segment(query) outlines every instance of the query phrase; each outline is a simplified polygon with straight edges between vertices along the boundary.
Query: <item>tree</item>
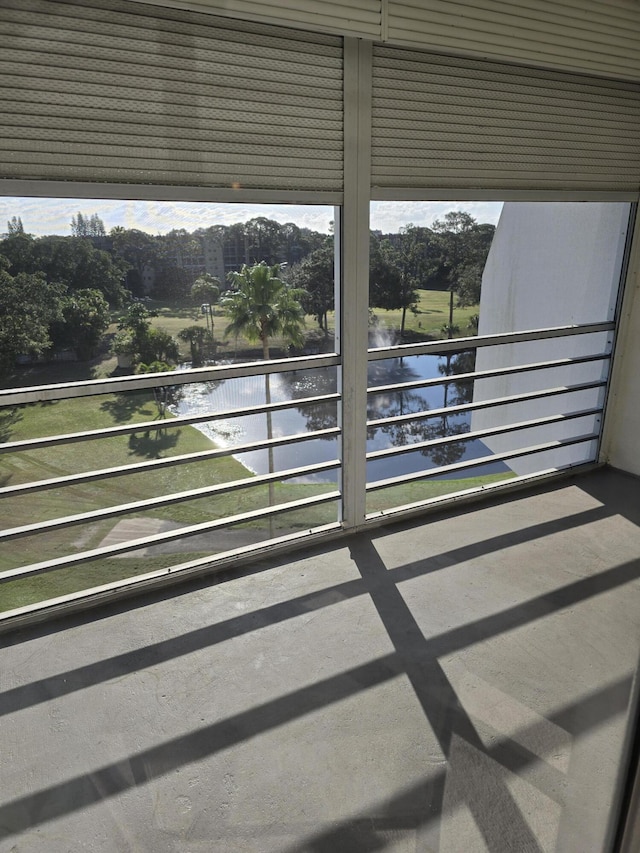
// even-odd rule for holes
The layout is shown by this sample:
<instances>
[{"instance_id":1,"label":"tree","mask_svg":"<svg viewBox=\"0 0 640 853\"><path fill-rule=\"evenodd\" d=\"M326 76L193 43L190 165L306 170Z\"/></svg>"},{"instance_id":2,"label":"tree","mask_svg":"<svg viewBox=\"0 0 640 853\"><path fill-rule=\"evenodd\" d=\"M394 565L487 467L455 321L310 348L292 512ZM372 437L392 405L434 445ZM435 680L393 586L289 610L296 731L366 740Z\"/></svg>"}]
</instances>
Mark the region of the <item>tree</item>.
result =
<instances>
[{"instance_id":1,"label":"tree","mask_svg":"<svg viewBox=\"0 0 640 853\"><path fill-rule=\"evenodd\" d=\"M7 233L9 237L10 236L20 234L24 234L24 228L21 217L13 216L7 223L8 229Z\"/></svg>"},{"instance_id":2,"label":"tree","mask_svg":"<svg viewBox=\"0 0 640 853\"><path fill-rule=\"evenodd\" d=\"M94 289L83 289L62 297L60 304L61 315L59 320L54 321L51 327L51 335L54 345L73 348L79 360L88 360L94 356L104 333L108 327L110 319L109 306L101 293Z\"/></svg>"},{"instance_id":3,"label":"tree","mask_svg":"<svg viewBox=\"0 0 640 853\"><path fill-rule=\"evenodd\" d=\"M282 259L289 264L299 263L305 254L300 228L294 223L289 222L279 226L279 248Z\"/></svg>"},{"instance_id":4,"label":"tree","mask_svg":"<svg viewBox=\"0 0 640 853\"><path fill-rule=\"evenodd\" d=\"M191 360L192 367L200 367L204 362L204 353L205 347L213 342L213 337L211 332L207 329L197 325L192 325L179 331L177 336L179 340L189 343Z\"/></svg>"},{"instance_id":5,"label":"tree","mask_svg":"<svg viewBox=\"0 0 640 853\"><path fill-rule=\"evenodd\" d=\"M245 232L247 239L247 255L255 263L263 262L273 264L280 260L280 246L281 240L279 223L264 217L256 217L245 223Z\"/></svg>"},{"instance_id":6,"label":"tree","mask_svg":"<svg viewBox=\"0 0 640 853\"><path fill-rule=\"evenodd\" d=\"M51 345L49 329L52 322L60 318L60 301L64 294L64 288L60 285L48 283L42 275L21 273L12 277L8 271L8 261L0 255L0 372L5 372L11 369L19 355L26 354L37 357L47 350Z\"/></svg>"},{"instance_id":7,"label":"tree","mask_svg":"<svg viewBox=\"0 0 640 853\"><path fill-rule=\"evenodd\" d=\"M220 294L220 281L215 277L207 273L204 273L196 279L191 288L191 294L196 304L201 304L202 310L205 315L208 329L210 324L210 335L213 340L214 328L214 319L213 306L218 302Z\"/></svg>"},{"instance_id":8,"label":"tree","mask_svg":"<svg viewBox=\"0 0 640 853\"><path fill-rule=\"evenodd\" d=\"M156 263L157 271L155 286L155 291L159 294L174 298L187 296L195 277L204 270L204 262L202 240L185 229L175 229L164 235L160 235L156 238L158 251L158 255Z\"/></svg>"},{"instance_id":9,"label":"tree","mask_svg":"<svg viewBox=\"0 0 640 853\"><path fill-rule=\"evenodd\" d=\"M167 407L173 394L174 386L167 385L153 387L153 393L158 412L158 417L165 418ZM159 360L148 364L142 363L138 364L135 371L136 374L143 374L171 372L174 368L169 364L163 361ZM161 429L156 429L156 442L165 437L165 431ZM177 438L175 434L171 440L162 442L166 447L170 446L175 446ZM139 442L134 442L134 446Z\"/></svg>"},{"instance_id":10,"label":"tree","mask_svg":"<svg viewBox=\"0 0 640 853\"><path fill-rule=\"evenodd\" d=\"M32 271L42 271L49 282L59 282L65 284L70 292L88 289L99 290L111 306L120 306L125 298L125 290L123 286L125 267L107 252L96 248L86 239L74 237L46 236L33 241L29 263Z\"/></svg>"},{"instance_id":11,"label":"tree","mask_svg":"<svg viewBox=\"0 0 640 853\"><path fill-rule=\"evenodd\" d=\"M207 302L211 304L217 303L220 295L221 283L217 278L207 273L204 273L196 279L191 289L191 295L196 303Z\"/></svg>"},{"instance_id":12,"label":"tree","mask_svg":"<svg viewBox=\"0 0 640 853\"><path fill-rule=\"evenodd\" d=\"M388 238L379 239L372 235L370 261L370 304L374 307L383 308L387 310L401 310L400 341L404 338L407 310L417 311L418 296L417 289L424 270L424 244L419 229L412 225L408 225L400 231L393 242Z\"/></svg>"},{"instance_id":13,"label":"tree","mask_svg":"<svg viewBox=\"0 0 640 853\"><path fill-rule=\"evenodd\" d=\"M465 212L452 211L444 215L444 220L435 220L433 227L441 246L443 276L450 294L449 304L448 337L452 337L454 325L453 318L454 294L458 294L458 305L471 305L479 303L482 274L495 229L493 225L485 224L479 225L474 218Z\"/></svg>"},{"instance_id":14,"label":"tree","mask_svg":"<svg viewBox=\"0 0 640 853\"><path fill-rule=\"evenodd\" d=\"M222 299L222 304L231 320L225 331L225 335L242 336L251 342L259 341L262 345L264 360L270 359L270 340L274 337L282 337L287 345L302 346L304 339L302 329L304 325L304 310L301 304L305 294L300 288L288 287L284 281L278 277L279 271L278 265L271 267L264 262L250 266L244 265L239 273L232 273L231 278L234 291Z\"/></svg>"},{"instance_id":15,"label":"tree","mask_svg":"<svg viewBox=\"0 0 640 853\"><path fill-rule=\"evenodd\" d=\"M169 363L176 363L179 359L179 351L177 343L168 331L159 327L150 327L144 335L138 341L138 356L137 361L148 364L157 361Z\"/></svg>"},{"instance_id":16,"label":"tree","mask_svg":"<svg viewBox=\"0 0 640 853\"><path fill-rule=\"evenodd\" d=\"M335 303L334 267L335 263L332 242L327 241L325 246L312 252L297 265L291 269L290 278L294 285L305 292L302 302L305 312L315 317L326 339L328 335L328 312L334 309Z\"/></svg>"},{"instance_id":17,"label":"tree","mask_svg":"<svg viewBox=\"0 0 640 853\"><path fill-rule=\"evenodd\" d=\"M270 339L276 336L282 337L286 343L301 346L304 340L302 329L304 322L304 310L301 303L305 293L298 288L290 287L278 277L279 267L262 262L249 267L245 264L239 273L233 273L231 277L235 291L223 299L222 303L231 320L225 331L225 335L244 336L248 341L261 341L264 360L270 359ZM270 382L269 374L265 372L265 401L268 407L271 403ZM266 415L268 441L273 437L271 412L268 408ZM273 473L274 467L273 448L270 444L268 448L268 459L269 473ZM269 506L274 504L274 484L269 482ZM271 515L269 520L271 536L273 532L273 523Z\"/></svg>"},{"instance_id":18,"label":"tree","mask_svg":"<svg viewBox=\"0 0 640 853\"><path fill-rule=\"evenodd\" d=\"M132 302L128 307L125 315L118 325L118 330L130 330L134 336L139 337L143 336L149 330L151 323L151 318L157 314L148 310L144 305L139 302Z\"/></svg>"},{"instance_id":19,"label":"tree","mask_svg":"<svg viewBox=\"0 0 640 853\"><path fill-rule=\"evenodd\" d=\"M113 252L116 258L124 262L126 271L126 286L132 293L142 294L144 289L143 280L145 269L150 268L156 270L159 265L159 249L154 237L137 229L124 229L120 226L111 230L110 234L113 239Z\"/></svg>"},{"instance_id":20,"label":"tree","mask_svg":"<svg viewBox=\"0 0 640 853\"><path fill-rule=\"evenodd\" d=\"M400 294L402 289L401 272L394 256L393 248L389 240L371 234L370 241L369 294L369 303L371 308L381 308L385 310L392 310L402 307Z\"/></svg>"},{"instance_id":21,"label":"tree","mask_svg":"<svg viewBox=\"0 0 640 853\"><path fill-rule=\"evenodd\" d=\"M90 216L84 216L79 212L77 216L73 216L71 220L71 227L72 235L76 237L98 237L105 236L106 232L102 219L95 213Z\"/></svg>"},{"instance_id":22,"label":"tree","mask_svg":"<svg viewBox=\"0 0 640 853\"><path fill-rule=\"evenodd\" d=\"M138 302L134 302L129 307L125 316L118 326L120 331L116 338L118 348L131 354L132 360L136 363L143 363L148 364L155 361L174 363L178 361L179 357L178 345L169 332L164 329L151 326L151 319L154 315Z\"/></svg>"},{"instance_id":23,"label":"tree","mask_svg":"<svg viewBox=\"0 0 640 853\"><path fill-rule=\"evenodd\" d=\"M8 235L0 242L0 254L7 260L8 264L7 270L10 275L14 276L21 272L31 274L38 271L35 255L36 240L32 236L19 231L10 231Z\"/></svg>"}]
</instances>

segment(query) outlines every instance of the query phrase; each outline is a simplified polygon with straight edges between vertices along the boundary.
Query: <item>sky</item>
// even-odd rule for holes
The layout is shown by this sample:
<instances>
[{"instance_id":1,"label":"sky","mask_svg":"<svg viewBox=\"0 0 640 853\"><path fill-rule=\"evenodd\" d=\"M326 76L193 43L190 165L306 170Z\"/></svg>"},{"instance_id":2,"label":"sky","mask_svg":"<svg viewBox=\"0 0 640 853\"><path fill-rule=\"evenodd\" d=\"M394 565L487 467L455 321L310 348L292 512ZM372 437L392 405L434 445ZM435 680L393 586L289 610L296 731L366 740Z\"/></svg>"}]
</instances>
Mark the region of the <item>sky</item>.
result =
<instances>
[{"instance_id":1,"label":"sky","mask_svg":"<svg viewBox=\"0 0 640 853\"><path fill-rule=\"evenodd\" d=\"M79 212L85 215L98 214L103 221L107 232L114 226L138 229L153 234L163 234L175 228L184 228L188 231L217 224L227 225L237 222L244 222L257 216L265 216L282 224L288 222L323 233L329 233L330 224L334 218L334 207L324 205L305 205L144 201L125 201L98 199L64 199L0 197L0 234L6 230L6 223L14 216L21 216L25 232L38 236L54 234L71 235L71 218ZM371 227L390 234L407 224L430 226L450 210L465 210L480 222L497 223L502 206L501 202L405 202L378 201L371 204Z\"/></svg>"}]
</instances>

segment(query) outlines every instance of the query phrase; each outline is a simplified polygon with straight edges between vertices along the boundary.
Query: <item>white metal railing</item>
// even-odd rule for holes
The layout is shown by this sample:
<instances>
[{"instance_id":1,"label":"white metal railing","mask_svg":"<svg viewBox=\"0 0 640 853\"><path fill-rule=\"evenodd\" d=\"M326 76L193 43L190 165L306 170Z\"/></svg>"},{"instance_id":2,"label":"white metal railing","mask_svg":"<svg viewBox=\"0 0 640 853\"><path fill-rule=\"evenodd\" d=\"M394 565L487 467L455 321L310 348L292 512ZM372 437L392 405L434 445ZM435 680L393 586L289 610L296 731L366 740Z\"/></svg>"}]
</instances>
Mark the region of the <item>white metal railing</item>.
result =
<instances>
[{"instance_id":1,"label":"white metal railing","mask_svg":"<svg viewBox=\"0 0 640 853\"><path fill-rule=\"evenodd\" d=\"M0 407L27 403L46 402L84 396L90 396L161 387L231 379L251 376L335 366L340 363L340 357L336 354L326 354L300 357L238 363L172 371L83 381L79 381L24 388L0 390Z\"/></svg>"},{"instance_id":2,"label":"white metal railing","mask_svg":"<svg viewBox=\"0 0 640 853\"><path fill-rule=\"evenodd\" d=\"M271 447L292 445L313 439L337 438L341 433L338 427L303 433L257 442L234 445L231 447L174 456L100 470L54 478L0 488L0 497L4 496L24 494L35 491L55 488L67 485L75 485L130 474L176 466L189 463L239 454ZM174 426L175 420L159 422L165 426ZM338 395L326 395L325 399L335 399ZM252 478L251 485L256 482ZM300 401L296 401L299 406Z\"/></svg>"},{"instance_id":3,"label":"white metal railing","mask_svg":"<svg viewBox=\"0 0 640 853\"><path fill-rule=\"evenodd\" d=\"M408 390L459 382L517 374L522 374L535 371L566 367L599 361L611 361L611 353L598 353L590 355L523 364L507 367L452 374L448 376L441 376L430 379L424 379L388 385L378 385L368 388L368 393L379 393ZM396 355L392 357L402 357Z\"/></svg>"},{"instance_id":4,"label":"white metal railing","mask_svg":"<svg viewBox=\"0 0 640 853\"><path fill-rule=\"evenodd\" d=\"M0 407L4 407L173 386L332 367L340 363L339 355L330 355L290 358L117 378L0 390ZM337 459L294 467L239 479L157 496L6 528L0 531L0 544L113 518L151 511L194 500L216 497L245 489L268 487L288 480L340 469L341 461ZM163 544L252 522L267 521L274 516L339 501L341 494L338 487L316 495L303 497L196 524L183 524L174 529L13 568L0 572L0 583L41 574L61 568L126 554L138 549ZM0 498L26 496L43 491L91 483L251 452L289 446L321 439L339 439L342 430L335 426L194 452L0 487ZM183 426L257 414L271 414L276 412L339 403L339 393L329 393L249 406L240 406L76 432L6 442L0 446L0 454L10 454L135 434L144 431L160 430L165 433ZM305 534L316 528L323 531L339 526L337 509L335 524L310 525ZM170 567L175 572L192 562ZM289 537L296 540L300 533L294 530Z\"/></svg>"},{"instance_id":5,"label":"white metal railing","mask_svg":"<svg viewBox=\"0 0 640 853\"><path fill-rule=\"evenodd\" d=\"M445 437L441 437L420 442L416 442L399 447L390 448L369 452L366 457L370 461L447 445L485 438L510 432L514 432L541 426L555 425L575 419L601 414L601 407L581 410L569 414L553 415L519 422L511 424L507 427L501 426L467 432ZM428 414L420 414L416 417L437 417L436 413L429 412ZM424 472L424 476L431 476L433 472L429 470ZM491 457L485 457L489 461L495 461L495 455ZM480 464L478 460L472 460L472 464ZM373 425L380 421L372 421ZM435 469L435 473L441 469Z\"/></svg>"},{"instance_id":6,"label":"white metal railing","mask_svg":"<svg viewBox=\"0 0 640 853\"><path fill-rule=\"evenodd\" d=\"M149 430L176 428L181 426L224 419L246 415L280 411L300 405L313 405L340 400L340 394L328 394L288 401L206 412L193 415L173 417L169 419L164 418L155 420L66 434L10 442L0 445L0 453L15 452L22 450L30 450L57 445L102 438L109 438ZM173 384L165 381L165 385ZM164 373L165 378L170 374Z\"/></svg>"},{"instance_id":7,"label":"white metal railing","mask_svg":"<svg viewBox=\"0 0 640 853\"><path fill-rule=\"evenodd\" d=\"M424 453L457 444L544 427L553 427L586 418L594 418L598 430L551 441L547 441L448 464L428 467L421 471L402 474L367 482L366 491L371 493L393 486L460 473L491 464L547 452L582 443L599 441L603 403L564 413L547 415L472 431L463 431L387 448L368 451L365 456L368 463L418 452ZM479 348L614 331L616 324L610 321L550 328L369 349L368 356L370 363L385 359L401 359L413 356L438 355L475 351ZM510 395L472 401L367 420L367 429L372 430L440 418L450 418L468 413L607 388L607 377ZM469 383L477 380L536 372L548 373L556 369L601 362L608 367L611 357L610 348L583 355L446 375L390 384L369 386L368 395L399 393L455 383Z\"/></svg>"},{"instance_id":8,"label":"white metal railing","mask_svg":"<svg viewBox=\"0 0 640 853\"><path fill-rule=\"evenodd\" d=\"M393 346L369 349L368 354L369 361L392 358L407 357L414 355L449 353L494 346L546 339L613 331L616 323L607 321L587 324L578 324L488 335L456 338L440 341L433 341L416 344L405 344Z\"/></svg>"},{"instance_id":9,"label":"white metal railing","mask_svg":"<svg viewBox=\"0 0 640 853\"><path fill-rule=\"evenodd\" d=\"M55 569L67 567L106 557L121 555L136 549L171 542L199 534L211 532L225 528L231 525L266 518L274 512L273 507L266 507L229 518L218 519L193 525L189 525L173 530L90 550L5 571L0 574L0 582L41 574ZM311 496L294 502L279 505L277 509L282 512L297 509L302 509L339 499L338 490L315 496ZM170 567L172 572L180 571L181 565Z\"/></svg>"},{"instance_id":10,"label":"white metal railing","mask_svg":"<svg viewBox=\"0 0 640 853\"><path fill-rule=\"evenodd\" d=\"M499 461L504 461L569 446L598 438L598 434L590 434L568 439L561 439L521 448L471 460L467 460L416 473L405 475L401 478L395 477L377 481L367 485L367 491L373 491L383 489L400 483L420 480L430 477L458 472Z\"/></svg>"},{"instance_id":11,"label":"white metal railing","mask_svg":"<svg viewBox=\"0 0 640 853\"><path fill-rule=\"evenodd\" d=\"M58 476L0 487L0 499L29 495L43 491L105 481L151 471L157 471L253 451L287 447L319 439L336 439L342 448L335 459L141 499L11 527L0 531L0 544L88 524L257 487L269 487L298 477L341 470L355 461L343 456L342 430L338 425L233 445ZM0 407L53 401L303 370L340 367L340 355L334 354L219 366L155 374L0 390ZM320 493L194 524L184 523L173 529L0 571L0 584L160 545L253 522L268 521L276 515L303 511L334 501L339 507L343 497L339 478L337 487ZM183 426L257 414L269 414L293 408L341 404L341 394L336 392L256 405L233 407L75 432L11 441L0 445L2 455L129 435L148 430L172 430ZM514 343L613 331L614 323L606 322L372 349L367 353L369 362L420 355L446 354ZM602 416L602 405L590 405L567 413L547 415L368 452L365 460L369 462L534 428L554 428L563 423ZM607 365L612 355L605 346L602 352L368 387L367 395L384 394L527 373L551 374L556 369L597 362ZM544 389L367 420L367 429L459 415L523 402L607 388L606 377ZM430 468L366 483L365 492L375 492L391 486L448 475L491 464L599 439L596 430ZM173 565L150 574L176 573L219 561L226 552ZM318 532L337 531L342 526L337 514L335 522L317 525L276 538L296 541ZM264 541L241 550L265 548Z\"/></svg>"}]
</instances>

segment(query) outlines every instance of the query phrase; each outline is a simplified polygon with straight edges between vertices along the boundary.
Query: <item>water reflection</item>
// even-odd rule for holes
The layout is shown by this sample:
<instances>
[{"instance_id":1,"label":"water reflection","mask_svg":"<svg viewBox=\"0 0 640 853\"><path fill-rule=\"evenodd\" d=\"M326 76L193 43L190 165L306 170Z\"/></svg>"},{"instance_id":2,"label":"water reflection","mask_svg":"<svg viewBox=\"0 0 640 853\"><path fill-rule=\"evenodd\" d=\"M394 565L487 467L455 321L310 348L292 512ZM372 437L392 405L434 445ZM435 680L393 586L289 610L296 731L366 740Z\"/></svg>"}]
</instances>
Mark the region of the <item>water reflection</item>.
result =
<instances>
[{"instance_id":1,"label":"water reflection","mask_svg":"<svg viewBox=\"0 0 640 853\"><path fill-rule=\"evenodd\" d=\"M367 415L369 421L420 413L466 402L472 399L473 383L469 380L460 380L417 389L372 391L368 396ZM262 375L221 381L214 389L201 384L188 385L173 410L184 415L263 405L265 401L265 384ZM473 352L446 356L417 356L388 359L370 363L369 387L384 386L430 378L452 376L473 371ZM371 451L464 434L470 430L470 417L466 414L445 414L429 418L409 419L392 424L371 425L367 431L367 450ZM490 451L479 441L469 440L420 449L396 457L368 462L367 479L371 481L489 455ZM272 402L296 401L308 397L335 393L337 389L337 368L323 369L290 371L271 375L270 392ZM335 427L338 422L337 402L306 403L297 406L272 414L272 436L279 437ZM195 425L219 446L230 447L267 439L267 420L264 412L200 423ZM273 450L275 471L335 460L339 452L337 438L313 439ZM236 458L250 470L259 474L269 472L268 452L262 450L236 454ZM307 482L331 482L336 480L337 471L330 471L298 478ZM500 466L483 466L483 473L506 469Z\"/></svg>"}]
</instances>

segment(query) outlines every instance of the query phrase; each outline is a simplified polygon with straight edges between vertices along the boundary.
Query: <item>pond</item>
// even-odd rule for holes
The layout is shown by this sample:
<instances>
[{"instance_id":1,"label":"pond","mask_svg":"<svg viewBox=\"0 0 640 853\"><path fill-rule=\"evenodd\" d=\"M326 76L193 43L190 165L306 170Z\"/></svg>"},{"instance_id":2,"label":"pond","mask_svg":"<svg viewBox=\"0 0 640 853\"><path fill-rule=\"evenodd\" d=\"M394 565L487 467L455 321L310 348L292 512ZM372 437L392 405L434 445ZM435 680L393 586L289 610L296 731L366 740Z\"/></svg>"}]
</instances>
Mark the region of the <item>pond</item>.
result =
<instances>
[{"instance_id":1,"label":"pond","mask_svg":"<svg viewBox=\"0 0 640 853\"><path fill-rule=\"evenodd\" d=\"M262 375L184 386L184 392L172 410L177 414L187 415L261 405L265 404L265 380ZM472 382L461 381L411 390L370 393L368 403L368 419L373 420L459 404L472 399ZM462 353L451 357L417 356L381 360L369 364L369 387L382 386L466 372L473 369L472 354ZM479 440L469 440L430 450L404 453L398 456L369 462L367 466L367 482L490 455L491 451ZM368 428L367 452L469 432L470 415L466 413ZM271 402L295 401L305 397L335 393L337 386L337 368L289 371L270 375ZM297 406L272 414L272 436L280 437L337 426L337 406L335 402L311 405L301 403ZM229 447L267 439L267 417L264 413L198 423L194 425L219 446ZM338 440L331 438L310 440L274 449L274 467L276 471L311 465L336 459L338 452ZM266 449L233 455L253 473L266 474L269 470L268 455ZM479 468L448 476L454 478L507 471L504 463L490 463ZM303 476L291 482L335 482L338 473L334 470Z\"/></svg>"}]
</instances>

